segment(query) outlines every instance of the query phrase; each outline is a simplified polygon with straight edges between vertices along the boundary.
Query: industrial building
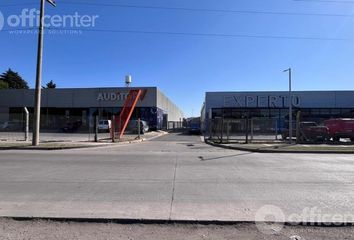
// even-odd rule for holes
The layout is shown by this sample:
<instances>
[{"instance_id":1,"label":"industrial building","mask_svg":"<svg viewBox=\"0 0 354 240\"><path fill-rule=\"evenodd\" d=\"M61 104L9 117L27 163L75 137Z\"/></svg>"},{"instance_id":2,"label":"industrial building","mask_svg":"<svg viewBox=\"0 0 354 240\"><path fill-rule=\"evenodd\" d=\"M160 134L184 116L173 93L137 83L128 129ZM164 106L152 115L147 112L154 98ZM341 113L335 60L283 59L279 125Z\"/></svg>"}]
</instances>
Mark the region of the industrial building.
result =
<instances>
[{"instance_id":1,"label":"industrial building","mask_svg":"<svg viewBox=\"0 0 354 240\"><path fill-rule=\"evenodd\" d=\"M101 119L111 119L112 115L119 115L130 90L138 89L142 89L142 94L132 115L132 119L140 118L148 123L151 129L161 129L166 128L168 122L182 122L184 117L183 112L156 87L145 87L141 88L88 88L66 89L43 89L41 101L41 129L54 130L64 126L69 122L80 122L82 125L82 129L88 128L93 125L94 116L98 116ZM32 122L32 117L34 110L34 90L22 89L6 89L0 91L0 122L11 121L23 121L24 117L24 106L30 111L30 122Z\"/></svg>"},{"instance_id":2,"label":"industrial building","mask_svg":"<svg viewBox=\"0 0 354 240\"><path fill-rule=\"evenodd\" d=\"M278 128L285 128L289 117L289 108L290 98L289 92L277 91L273 92L207 92L205 98L205 102L203 106L201 115L202 121L202 129L207 133L210 120L219 118L226 119L249 119L253 118L264 119L276 119ZM354 91L296 91L292 93L293 118L295 119L298 111L301 111L302 119L306 120L315 121L332 118L354 118Z\"/></svg>"}]
</instances>

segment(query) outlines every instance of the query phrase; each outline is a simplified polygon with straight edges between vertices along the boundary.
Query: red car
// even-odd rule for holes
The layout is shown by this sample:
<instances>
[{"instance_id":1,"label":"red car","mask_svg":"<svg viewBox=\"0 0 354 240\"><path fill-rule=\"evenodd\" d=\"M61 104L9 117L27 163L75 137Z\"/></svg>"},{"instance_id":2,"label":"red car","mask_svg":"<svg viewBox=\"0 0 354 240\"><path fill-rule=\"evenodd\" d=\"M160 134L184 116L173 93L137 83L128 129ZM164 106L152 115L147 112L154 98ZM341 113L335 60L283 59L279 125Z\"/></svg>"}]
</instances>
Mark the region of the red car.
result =
<instances>
[{"instance_id":1,"label":"red car","mask_svg":"<svg viewBox=\"0 0 354 240\"><path fill-rule=\"evenodd\" d=\"M350 138L351 141L354 142L354 119L346 119L342 118L344 119L333 119L327 120L323 123L327 126L329 130L329 134L333 141L339 141L341 137L342 138Z\"/></svg>"},{"instance_id":2,"label":"red car","mask_svg":"<svg viewBox=\"0 0 354 240\"><path fill-rule=\"evenodd\" d=\"M300 122L299 128L300 137L300 141L303 142L317 142L319 141L323 142L329 140L329 129L325 126L321 126L319 125L315 122ZM282 134L282 138L284 139L289 138L289 130L285 129ZM293 129L293 137L296 137L297 132L295 126Z\"/></svg>"}]
</instances>

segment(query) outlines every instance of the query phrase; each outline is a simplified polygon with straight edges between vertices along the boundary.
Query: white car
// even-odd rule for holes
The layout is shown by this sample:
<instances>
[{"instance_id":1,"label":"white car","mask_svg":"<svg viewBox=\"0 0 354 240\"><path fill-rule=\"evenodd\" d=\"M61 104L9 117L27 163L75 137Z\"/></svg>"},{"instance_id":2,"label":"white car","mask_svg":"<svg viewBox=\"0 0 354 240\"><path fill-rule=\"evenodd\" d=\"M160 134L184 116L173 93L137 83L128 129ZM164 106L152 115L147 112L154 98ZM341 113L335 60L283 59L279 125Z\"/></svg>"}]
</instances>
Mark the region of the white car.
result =
<instances>
[{"instance_id":1,"label":"white car","mask_svg":"<svg viewBox=\"0 0 354 240\"><path fill-rule=\"evenodd\" d=\"M138 131L138 120L130 120L127 127L126 131L128 132L137 133ZM147 122L142 120L140 122L140 134L144 134L149 131L149 127Z\"/></svg>"},{"instance_id":2,"label":"white car","mask_svg":"<svg viewBox=\"0 0 354 240\"><path fill-rule=\"evenodd\" d=\"M101 131L110 132L111 126L112 128L112 124L111 120L100 120L98 126L98 130Z\"/></svg>"}]
</instances>

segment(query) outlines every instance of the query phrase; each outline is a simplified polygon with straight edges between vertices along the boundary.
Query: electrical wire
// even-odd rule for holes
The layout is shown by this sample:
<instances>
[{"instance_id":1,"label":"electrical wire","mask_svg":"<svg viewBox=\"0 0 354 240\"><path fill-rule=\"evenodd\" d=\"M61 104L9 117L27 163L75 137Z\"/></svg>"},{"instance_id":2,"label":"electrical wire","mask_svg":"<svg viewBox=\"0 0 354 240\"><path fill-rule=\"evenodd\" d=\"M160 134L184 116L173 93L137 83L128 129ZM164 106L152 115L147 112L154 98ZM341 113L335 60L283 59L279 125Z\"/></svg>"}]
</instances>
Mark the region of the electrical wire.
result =
<instances>
[{"instance_id":1,"label":"electrical wire","mask_svg":"<svg viewBox=\"0 0 354 240\"><path fill-rule=\"evenodd\" d=\"M353 4L354 2L354 1L349 1L333 0L294 0L292 1L299 2L307 2L311 3L309 2L318 3L344 3L344 4L348 3Z\"/></svg>"},{"instance_id":2,"label":"electrical wire","mask_svg":"<svg viewBox=\"0 0 354 240\"><path fill-rule=\"evenodd\" d=\"M173 7L152 6L148 5L137 5L121 4L99 3L77 2L67 2L63 1L59 4L68 5L76 5L91 6L112 7L138 9L162 10L175 11L203 12L210 13L218 13L241 14L246 14L250 15L254 14L261 15L272 15L295 16L305 16L326 17L354 17L354 15L350 14L342 14L320 13L308 13L286 12L265 11L243 10L217 9L195 8ZM0 4L0 7L27 6L30 5L36 5L39 3L31 2L27 3L11 4ZM334 0L317 0L319 1L334 2ZM305 0L292 0L295 1L307 1Z\"/></svg>"},{"instance_id":3,"label":"electrical wire","mask_svg":"<svg viewBox=\"0 0 354 240\"><path fill-rule=\"evenodd\" d=\"M102 29L70 28L47 28L50 30L67 30L87 32L108 33L117 33L138 34L161 35L189 36L204 37L210 37L233 38L248 38L263 39L298 40L326 41L352 41L352 39L344 38L333 38L313 37L291 36L264 35L260 35L238 34L230 34L208 33L203 33L181 32L159 31L153 31L131 30L124 30Z\"/></svg>"},{"instance_id":4,"label":"electrical wire","mask_svg":"<svg viewBox=\"0 0 354 240\"><path fill-rule=\"evenodd\" d=\"M10 4L0 4L0 7L9 7L20 6L24 6L38 4L40 3L28 2L30 3L24 3Z\"/></svg>"},{"instance_id":5,"label":"electrical wire","mask_svg":"<svg viewBox=\"0 0 354 240\"><path fill-rule=\"evenodd\" d=\"M45 30L60 31L75 31L95 33L111 33L132 34L136 34L159 35L182 36L207 37L230 38L247 38L262 39L295 40L299 40L322 41L353 41L353 39L345 38L332 38L314 37L292 36L268 35L262 35L240 34L231 34L209 33L202 33L182 32L160 31L154 31L132 30L125 30L103 29L98 29L76 28L45 28ZM38 28L22 28L12 29L9 28L5 29L1 29L0 33L16 31L38 30Z\"/></svg>"}]
</instances>

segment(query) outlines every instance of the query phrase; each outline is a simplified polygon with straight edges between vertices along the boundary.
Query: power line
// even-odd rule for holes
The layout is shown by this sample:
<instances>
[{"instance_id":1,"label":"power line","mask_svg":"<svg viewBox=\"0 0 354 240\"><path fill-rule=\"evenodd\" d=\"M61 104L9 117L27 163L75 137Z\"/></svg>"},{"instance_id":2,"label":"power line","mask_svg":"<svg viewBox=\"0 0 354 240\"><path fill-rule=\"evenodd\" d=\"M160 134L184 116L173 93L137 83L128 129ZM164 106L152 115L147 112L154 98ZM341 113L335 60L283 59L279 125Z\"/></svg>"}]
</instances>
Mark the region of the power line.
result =
<instances>
[{"instance_id":1,"label":"power line","mask_svg":"<svg viewBox=\"0 0 354 240\"><path fill-rule=\"evenodd\" d=\"M28 3L24 3L10 4L0 4L0 7L9 7L20 6L35 5L35 4L38 5L38 3L30 2Z\"/></svg>"},{"instance_id":2,"label":"power line","mask_svg":"<svg viewBox=\"0 0 354 240\"><path fill-rule=\"evenodd\" d=\"M301 40L324 41L351 41L354 39L342 38L334 38L312 37L290 36L264 35L260 35L238 34L229 34L207 33L203 33L181 32L157 31L153 31L131 30L124 30L102 29L88 29L82 28L78 29L68 28L48 28L48 30L67 30L87 32L108 33L115 33L138 34L161 35L189 36L204 37L210 37L233 38L244 38L267 39L291 40Z\"/></svg>"},{"instance_id":3,"label":"power line","mask_svg":"<svg viewBox=\"0 0 354 240\"><path fill-rule=\"evenodd\" d=\"M117 4L99 3L77 2L61 2L61 4L72 5L94 6L109 7L127 8L136 9L144 9L176 11L204 12L211 13L218 13L241 14L249 14L268 15L272 15L295 16L306 16L327 17L354 17L354 15L350 14L341 14L319 13L308 13L286 12L263 11L243 10L216 9L196 8L170 7L155 6L143 5L137 5ZM37 3L33 2L28 3L10 4L0 4L0 7L27 6L28 5L37 5ZM335 2L337 1L331 0L319 0L317 1L330 2ZM305 0L293 0L296 1L307 1ZM338 1L339 2L343 1Z\"/></svg>"},{"instance_id":4,"label":"power line","mask_svg":"<svg viewBox=\"0 0 354 240\"><path fill-rule=\"evenodd\" d=\"M82 32L101 33L105 33L138 34L159 35L182 36L207 37L230 38L245 38L264 39L287 40L299 40L322 41L353 41L354 39L344 38L334 38L314 37L292 36L268 35L262 35L240 34L230 34L208 33L203 33L181 32L157 31L130 30L125 30L103 29L97 29L75 28L47 28L44 30L61 31L73 31ZM1 29L0 33L9 32L19 31L38 30L37 28L18 28L16 29Z\"/></svg>"},{"instance_id":5,"label":"power line","mask_svg":"<svg viewBox=\"0 0 354 240\"><path fill-rule=\"evenodd\" d=\"M281 15L304 16L308 16L329 17L354 17L354 15L346 14L338 14L316 13L307 13L285 12L262 11L242 10L217 9L194 8L172 7L151 6L147 5L138 5L116 4L95 3L79 2L65 2L65 1L61 4L78 5L94 6L111 7L129 8L144 9L150 9L163 10L184 11L203 12L218 13L222 13L245 14L251 14L274 15Z\"/></svg>"},{"instance_id":6,"label":"power line","mask_svg":"<svg viewBox=\"0 0 354 240\"><path fill-rule=\"evenodd\" d=\"M306 2L321 3L345 3L343 4L348 3L353 4L354 2L354 1L334 0L294 0L292 1L299 2Z\"/></svg>"},{"instance_id":7,"label":"power line","mask_svg":"<svg viewBox=\"0 0 354 240\"><path fill-rule=\"evenodd\" d=\"M1 28L0 33L6 32L17 31L23 31L34 30L38 30L38 27L34 28L18 28L8 29L10 28L6 29L2 29Z\"/></svg>"}]
</instances>

